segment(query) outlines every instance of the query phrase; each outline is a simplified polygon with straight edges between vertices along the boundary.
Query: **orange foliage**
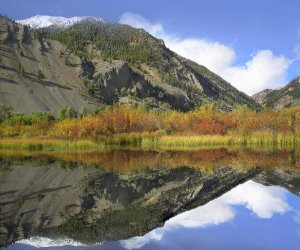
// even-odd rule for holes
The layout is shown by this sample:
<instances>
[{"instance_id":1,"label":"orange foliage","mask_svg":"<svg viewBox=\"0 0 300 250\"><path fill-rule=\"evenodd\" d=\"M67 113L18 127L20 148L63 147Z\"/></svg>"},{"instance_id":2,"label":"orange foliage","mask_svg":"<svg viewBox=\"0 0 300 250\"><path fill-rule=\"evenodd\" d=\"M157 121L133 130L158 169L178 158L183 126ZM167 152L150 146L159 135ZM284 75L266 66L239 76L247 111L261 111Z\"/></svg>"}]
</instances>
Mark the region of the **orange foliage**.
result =
<instances>
[{"instance_id":1,"label":"orange foliage","mask_svg":"<svg viewBox=\"0 0 300 250\"><path fill-rule=\"evenodd\" d=\"M206 120L201 120L197 123L193 125L193 129L197 132L201 134L223 134L225 131L225 127L221 124L213 120L204 119Z\"/></svg>"},{"instance_id":2,"label":"orange foliage","mask_svg":"<svg viewBox=\"0 0 300 250\"><path fill-rule=\"evenodd\" d=\"M126 106L116 106L114 107L109 107L104 110L97 116L92 116L90 115L79 119L75 119L71 120L70 119L57 122L49 131L49 135L54 136L59 136L75 138L92 137L96 137L99 135L108 135L124 133L143 132L153 132L158 130L158 117L153 111L147 112L143 112L142 110L128 107Z\"/></svg>"},{"instance_id":3,"label":"orange foliage","mask_svg":"<svg viewBox=\"0 0 300 250\"><path fill-rule=\"evenodd\" d=\"M211 105L204 105L194 111L185 113L176 111L159 112L157 111L145 111L141 109L127 106L108 106L97 115L89 115L81 118L51 121L41 121L35 122L31 125L23 125L17 122L12 125L4 123L0 124L0 136L4 137L15 136L45 136L59 138L96 138L102 136L110 136L115 134L134 133L147 133L158 132L162 134L168 133L179 134L229 134L248 135L254 133L260 132L289 134L293 133L300 134L300 108L291 108L278 111L268 109L257 112L241 108L231 112L219 112Z\"/></svg>"}]
</instances>

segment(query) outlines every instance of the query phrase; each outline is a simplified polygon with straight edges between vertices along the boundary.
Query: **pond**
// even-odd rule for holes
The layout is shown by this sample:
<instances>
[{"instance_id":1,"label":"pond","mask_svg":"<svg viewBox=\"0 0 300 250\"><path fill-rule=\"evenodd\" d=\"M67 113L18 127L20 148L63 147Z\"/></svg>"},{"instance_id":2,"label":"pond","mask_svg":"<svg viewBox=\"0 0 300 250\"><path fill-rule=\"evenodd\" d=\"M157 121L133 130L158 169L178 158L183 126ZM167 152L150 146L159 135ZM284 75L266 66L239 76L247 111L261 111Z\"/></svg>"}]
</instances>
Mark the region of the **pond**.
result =
<instances>
[{"instance_id":1,"label":"pond","mask_svg":"<svg viewBox=\"0 0 300 250\"><path fill-rule=\"evenodd\" d=\"M9 249L34 249L41 246L51 249L142 249L300 249L300 151L293 149L212 148L208 149L176 151L142 151L134 149L90 152L60 152L4 151L0 152L0 246Z\"/></svg>"}]
</instances>

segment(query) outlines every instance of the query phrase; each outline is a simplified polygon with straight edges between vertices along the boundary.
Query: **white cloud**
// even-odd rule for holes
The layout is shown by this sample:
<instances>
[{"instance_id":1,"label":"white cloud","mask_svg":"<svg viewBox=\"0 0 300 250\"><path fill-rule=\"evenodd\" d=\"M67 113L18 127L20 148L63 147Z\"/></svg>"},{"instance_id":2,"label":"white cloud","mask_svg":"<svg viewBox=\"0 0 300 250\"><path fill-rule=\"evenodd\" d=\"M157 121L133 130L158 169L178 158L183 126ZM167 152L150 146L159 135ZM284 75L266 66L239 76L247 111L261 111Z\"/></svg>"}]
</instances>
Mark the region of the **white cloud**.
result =
<instances>
[{"instance_id":1,"label":"white cloud","mask_svg":"<svg viewBox=\"0 0 300 250\"><path fill-rule=\"evenodd\" d=\"M278 56L274 55L272 51L268 50L261 50L256 53L248 62L241 66L231 66L224 69L221 73L221 75L239 89L249 94L253 94L267 88L271 88L272 89L281 87L286 81L286 77L287 71L291 61L283 56Z\"/></svg>"},{"instance_id":2,"label":"white cloud","mask_svg":"<svg viewBox=\"0 0 300 250\"><path fill-rule=\"evenodd\" d=\"M236 57L236 53L234 49L229 46L217 42L196 38L190 38L182 39L170 34L168 34L160 23L152 23L141 15L129 13L124 13L120 19L120 23L127 24L137 28L142 28L146 30L154 36L161 38L165 41L166 46L177 53L200 64L205 66L222 77L240 90L250 95L258 92L266 88L278 88L287 82L286 75L288 68L292 61L282 55L276 55L270 50L262 50L256 51L246 63L242 65L235 65Z\"/></svg>"},{"instance_id":3,"label":"white cloud","mask_svg":"<svg viewBox=\"0 0 300 250\"><path fill-rule=\"evenodd\" d=\"M285 191L281 188L274 186L268 187L258 183L251 181L249 181L241 185L240 185L229 192L222 196L222 200L229 205L243 205L250 210L256 215L260 218L268 219L273 217L274 214L282 214L288 211L290 208L285 198Z\"/></svg>"},{"instance_id":4,"label":"white cloud","mask_svg":"<svg viewBox=\"0 0 300 250\"><path fill-rule=\"evenodd\" d=\"M137 14L131 13L124 13L121 17L119 21L119 22L123 24L127 24L133 27L138 28L142 28L144 29L154 36L158 37L163 36L164 36L164 31L162 25L158 23L153 24L151 23L146 19L142 16Z\"/></svg>"},{"instance_id":5,"label":"white cloud","mask_svg":"<svg viewBox=\"0 0 300 250\"><path fill-rule=\"evenodd\" d=\"M232 64L236 57L235 51L231 48L217 42L212 42L202 39L185 39L181 40L177 39L172 39L171 37L167 37L165 40L167 46L172 50L181 55L198 63L207 67L215 72L222 72Z\"/></svg>"},{"instance_id":6,"label":"white cloud","mask_svg":"<svg viewBox=\"0 0 300 250\"><path fill-rule=\"evenodd\" d=\"M178 215L172 218L165 223L164 227L156 229L141 237L135 237L131 239L122 241L120 244L127 249L138 249L148 244L152 241L160 241L163 237L164 233L175 228L181 227L190 228L204 228L210 226L218 225L233 220L236 214L234 206L244 206L252 212L258 217L262 219L269 219L276 214L282 214L290 210L290 208L286 200L285 195L287 191L281 188L273 186L263 186L263 185L249 180L248 182L241 184L222 196L204 205Z\"/></svg>"}]
</instances>

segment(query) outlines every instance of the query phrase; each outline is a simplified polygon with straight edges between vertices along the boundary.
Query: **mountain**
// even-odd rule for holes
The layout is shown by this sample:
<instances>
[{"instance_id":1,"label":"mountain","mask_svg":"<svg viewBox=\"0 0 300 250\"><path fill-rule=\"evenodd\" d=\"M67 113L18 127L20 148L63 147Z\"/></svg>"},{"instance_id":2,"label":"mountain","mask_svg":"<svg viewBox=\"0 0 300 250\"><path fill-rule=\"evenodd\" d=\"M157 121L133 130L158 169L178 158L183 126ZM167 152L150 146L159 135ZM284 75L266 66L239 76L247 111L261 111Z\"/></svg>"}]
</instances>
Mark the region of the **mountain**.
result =
<instances>
[{"instance_id":1,"label":"mountain","mask_svg":"<svg viewBox=\"0 0 300 250\"><path fill-rule=\"evenodd\" d=\"M56 114L61 107L68 106L78 109L83 108L90 111L102 104L125 103L163 110L172 109L188 111L206 102L215 102L219 109L229 111L240 105L245 105L254 109L260 108L258 104L251 98L236 89L223 79L206 68L182 57L171 51L165 46L163 41L152 36L142 29L136 29L129 26L105 21L95 18L80 17L68 19L40 17L31 19L41 23L30 24L35 27L45 27L40 29L33 29L4 17L0 17L0 102L10 104L14 111L26 113L41 110Z\"/></svg>"},{"instance_id":2,"label":"mountain","mask_svg":"<svg viewBox=\"0 0 300 250\"><path fill-rule=\"evenodd\" d=\"M266 101L267 97L267 95L273 91L272 89L266 89L262 91L253 95L252 97L257 103L262 104Z\"/></svg>"},{"instance_id":3,"label":"mountain","mask_svg":"<svg viewBox=\"0 0 300 250\"><path fill-rule=\"evenodd\" d=\"M79 76L80 62L76 57L68 56L74 66L65 65L61 52L66 50L62 44L55 41L46 41L39 38L38 34L27 27L2 17L0 20L0 102L8 104L17 112L28 113L41 110L50 112L56 114L64 106L71 106L78 110L83 106L88 110L92 110L96 105L88 101L86 96L84 95L85 91L82 80ZM77 68L75 65L76 61L78 64Z\"/></svg>"},{"instance_id":4,"label":"mountain","mask_svg":"<svg viewBox=\"0 0 300 250\"><path fill-rule=\"evenodd\" d=\"M75 24L84 20L104 21L102 18L88 16L67 18L58 16L46 16L38 15L36 16L21 20L17 20L16 22L20 23L20 24L29 26L33 28L43 28L48 27L54 25L54 26L65 27L71 26Z\"/></svg>"},{"instance_id":5,"label":"mountain","mask_svg":"<svg viewBox=\"0 0 300 250\"><path fill-rule=\"evenodd\" d=\"M278 110L283 108L290 107L299 107L300 105L300 77L297 77L291 81L284 87L280 89L274 90L267 89L252 96L253 99L258 103L264 106L274 108Z\"/></svg>"}]
</instances>

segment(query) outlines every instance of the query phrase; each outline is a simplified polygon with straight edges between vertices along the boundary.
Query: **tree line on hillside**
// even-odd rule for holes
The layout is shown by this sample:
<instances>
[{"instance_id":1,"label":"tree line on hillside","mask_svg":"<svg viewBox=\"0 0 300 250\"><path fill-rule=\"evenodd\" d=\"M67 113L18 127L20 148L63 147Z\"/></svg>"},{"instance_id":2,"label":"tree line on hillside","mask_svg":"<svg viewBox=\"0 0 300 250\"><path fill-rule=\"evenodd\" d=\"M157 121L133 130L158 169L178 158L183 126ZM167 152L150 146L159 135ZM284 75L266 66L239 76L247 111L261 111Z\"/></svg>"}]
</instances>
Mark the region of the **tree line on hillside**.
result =
<instances>
[{"instance_id":1,"label":"tree line on hillside","mask_svg":"<svg viewBox=\"0 0 300 250\"><path fill-rule=\"evenodd\" d=\"M93 56L86 51L86 45L92 43L101 53L102 58L109 60L122 60L127 62L130 64L135 64L146 63L150 65L160 66L156 62L162 62L164 53L163 49L154 42L153 42L155 38L152 37L141 29L135 29L129 26L112 23L87 21L86 20L67 29L47 28L39 30L40 37L47 37L62 42L77 55L84 59L91 59Z\"/></svg>"}]
</instances>

